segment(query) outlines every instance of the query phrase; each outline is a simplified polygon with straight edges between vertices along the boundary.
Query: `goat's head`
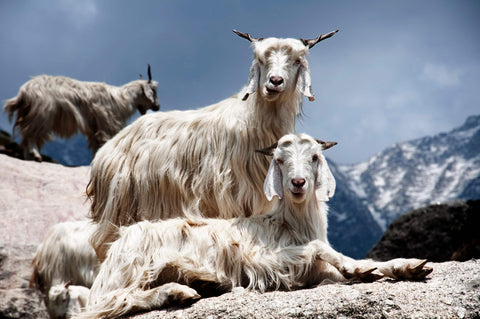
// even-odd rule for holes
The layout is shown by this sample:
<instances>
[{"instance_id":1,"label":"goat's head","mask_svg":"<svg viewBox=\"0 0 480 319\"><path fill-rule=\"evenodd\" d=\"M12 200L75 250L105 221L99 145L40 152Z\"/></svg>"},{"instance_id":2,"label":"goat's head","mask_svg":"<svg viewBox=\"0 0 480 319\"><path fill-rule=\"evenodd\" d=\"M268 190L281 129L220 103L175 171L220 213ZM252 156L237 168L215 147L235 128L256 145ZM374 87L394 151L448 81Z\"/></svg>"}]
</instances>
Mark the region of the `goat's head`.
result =
<instances>
[{"instance_id":1,"label":"goat's head","mask_svg":"<svg viewBox=\"0 0 480 319\"><path fill-rule=\"evenodd\" d=\"M238 35L252 42L254 53L254 59L250 71L246 94L243 98L243 101L247 99L249 95L259 89L262 97L268 101L273 101L279 98L283 93L290 93L297 89L311 101L314 100L311 84L310 72L307 59L308 50L317 43L334 35L338 30L322 35L316 38L307 40L303 39L255 38L246 33L232 30Z\"/></svg>"},{"instance_id":2,"label":"goat's head","mask_svg":"<svg viewBox=\"0 0 480 319\"><path fill-rule=\"evenodd\" d=\"M314 194L319 201L327 201L334 195L335 187L335 180L321 151L325 150L337 144L336 142L325 142L314 139L308 135L304 134L295 135L289 134L282 137L278 142L267 148L257 151L266 155L273 155L264 185L264 191L269 201L275 196L289 200L295 203L301 203L310 199Z\"/></svg>"},{"instance_id":3,"label":"goat's head","mask_svg":"<svg viewBox=\"0 0 480 319\"><path fill-rule=\"evenodd\" d=\"M68 306L70 299L70 295L68 287L70 286L70 281L65 284L59 284L51 287L48 293L48 308L52 313L54 318L64 318L68 310Z\"/></svg>"},{"instance_id":4,"label":"goat's head","mask_svg":"<svg viewBox=\"0 0 480 319\"><path fill-rule=\"evenodd\" d=\"M137 102L137 109L142 115L146 113L146 111L150 109L157 112L160 108L160 106L157 94L158 82L152 80L151 69L150 65L148 65L148 81L142 79L141 84L142 94L139 95L140 97Z\"/></svg>"}]
</instances>

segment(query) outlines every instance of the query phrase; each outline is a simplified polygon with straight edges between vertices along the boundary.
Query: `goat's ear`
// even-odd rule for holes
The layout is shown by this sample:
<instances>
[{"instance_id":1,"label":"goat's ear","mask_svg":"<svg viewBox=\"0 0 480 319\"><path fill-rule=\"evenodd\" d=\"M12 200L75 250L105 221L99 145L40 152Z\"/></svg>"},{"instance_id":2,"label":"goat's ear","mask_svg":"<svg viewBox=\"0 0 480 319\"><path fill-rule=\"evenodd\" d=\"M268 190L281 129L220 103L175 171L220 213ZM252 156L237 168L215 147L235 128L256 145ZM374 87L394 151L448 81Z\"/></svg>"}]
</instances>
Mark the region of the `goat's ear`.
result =
<instances>
[{"instance_id":1,"label":"goat's ear","mask_svg":"<svg viewBox=\"0 0 480 319\"><path fill-rule=\"evenodd\" d=\"M317 200L325 202L329 200L334 195L336 186L336 182L334 177L329 168L324 156L320 154L319 159L320 161L319 166L319 170L317 173L317 177L315 190L316 194Z\"/></svg>"},{"instance_id":2,"label":"goat's ear","mask_svg":"<svg viewBox=\"0 0 480 319\"><path fill-rule=\"evenodd\" d=\"M282 174L280 168L278 164L275 160L272 160L264 183L264 192L268 200L271 201L275 195L281 199L283 196L282 178Z\"/></svg>"},{"instance_id":3,"label":"goat's ear","mask_svg":"<svg viewBox=\"0 0 480 319\"><path fill-rule=\"evenodd\" d=\"M297 85L301 93L311 101L315 100L312 90L311 85L311 78L310 71L307 60L303 60L301 65L300 68L300 72Z\"/></svg>"},{"instance_id":4,"label":"goat's ear","mask_svg":"<svg viewBox=\"0 0 480 319\"><path fill-rule=\"evenodd\" d=\"M257 90L260 74L259 64L257 60L255 59L252 63L249 73L248 83L246 89L245 94L242 99L244 102L248 97L249 95L253 93Z\"/></svg>"},{"instance_id":5,"label":"goat's ear","mask_svg":"<svg viewBox=\"0 0 480 319\"><path fill-rule=\"evenodd\" d=\"M277 147L278 146L278 142L276 142L270 146L266 148L260 149L255 150L255 152L257 152L267 156L272 156L274 151Z\"/></svg>"},{"instance_id":6,"label":"goat's ear","mask_svg":"<svg viewBox=\"0 0 480 319\"><path fill-rule=\"evenodd\" d=\"M316 138L317 143L321 144L322 146L322 150L326 150L338 144L337 142L325 142L321 140L317 139Z\"/></svg>"},{"instance_id":7,"label":"goat's ear","mask_svg":"<svg viewBox=\"0 0 480 319\"><path fill-rule=\"evenodd\" d=\"M314 39L300 39L301 42L310 49L311 48L319 42L328 38L332 37L333 35L339 31L340 30L336 30L326 34L323 34Z\"/></svg>"}]
</instances>

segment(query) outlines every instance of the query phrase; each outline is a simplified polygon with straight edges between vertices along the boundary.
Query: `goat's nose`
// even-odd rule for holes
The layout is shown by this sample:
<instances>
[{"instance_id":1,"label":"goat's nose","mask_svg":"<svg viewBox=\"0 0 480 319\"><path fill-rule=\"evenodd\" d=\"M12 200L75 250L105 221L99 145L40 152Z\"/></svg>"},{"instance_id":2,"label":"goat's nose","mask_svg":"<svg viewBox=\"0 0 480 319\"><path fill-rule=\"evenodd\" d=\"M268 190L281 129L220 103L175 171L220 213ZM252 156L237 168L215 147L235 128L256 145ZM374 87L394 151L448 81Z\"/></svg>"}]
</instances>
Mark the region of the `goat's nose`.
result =
<instances>
[{"instance_id":1,"label":"goat's nose","mask_svg":"<svg viewBox=\"0 0 480 319\"><path fill-rule=\"evenodd\" d=\"M281 76L271 76L270 79L270 81L273 85L278 86L282 84L284 80Z\"/></svg>"},{"instance_id":2,"label":"goat's nose","mask_svg":"<svg viewBox=\"0 0 480 319\"><path fill-rule=\"evenodd\" d=\"M293 178L291 181L294 186L300 188L304 186L305 184L305 179L303 178Z\"/></svg>"}]
</instances>

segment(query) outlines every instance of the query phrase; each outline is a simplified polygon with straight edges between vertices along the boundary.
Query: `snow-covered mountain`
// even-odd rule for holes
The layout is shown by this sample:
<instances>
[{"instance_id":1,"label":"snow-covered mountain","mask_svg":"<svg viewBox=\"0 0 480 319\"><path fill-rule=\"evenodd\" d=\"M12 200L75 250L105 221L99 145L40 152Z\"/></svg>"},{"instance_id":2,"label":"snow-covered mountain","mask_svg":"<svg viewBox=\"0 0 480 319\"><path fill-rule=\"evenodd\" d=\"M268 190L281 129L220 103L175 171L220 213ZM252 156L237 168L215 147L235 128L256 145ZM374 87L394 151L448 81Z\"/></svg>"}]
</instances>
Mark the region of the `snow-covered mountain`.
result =
<instances>
[{"instance_id":1,"label":"snow-covered mountain","mask_svg":"<svg viewBox=\"0 0 480 319\"><path fill-rule=\"evenodd\" d=\"M449 132L396 144L374 156L366 162L353 165L344 165L338 166L338 171L347 182L348 187L367 208L383 231L397 217L410 210L434 203L441 203L454 199L475 199L480 198L480 115L468 117L463 125Z\"/></svg>"}]
</instances>

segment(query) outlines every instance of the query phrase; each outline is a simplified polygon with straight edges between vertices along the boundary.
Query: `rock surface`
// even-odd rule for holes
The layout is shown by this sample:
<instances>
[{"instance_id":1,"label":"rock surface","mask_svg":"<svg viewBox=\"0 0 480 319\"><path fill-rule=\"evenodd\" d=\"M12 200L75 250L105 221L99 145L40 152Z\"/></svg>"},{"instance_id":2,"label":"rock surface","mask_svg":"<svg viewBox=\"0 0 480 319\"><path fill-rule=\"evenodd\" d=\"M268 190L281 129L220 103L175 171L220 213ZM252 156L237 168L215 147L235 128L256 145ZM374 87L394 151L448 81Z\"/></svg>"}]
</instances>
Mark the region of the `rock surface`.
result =
<instances>
[{"instance_id":1,"label":"rock surface","mask_svg":"<svg viewBox=\"0 0 480 319\"><path fill-rule=\"evenodd\" d=\"M140 319L161 318L326 318L350 317L381 318L430 318L434 317L457 318L474 318L480 316L480 261L470 260L465 262L431 263L434 270L424 282L398 282L383 279L376 283L328 284L309 289L287 292L271 292L262 294L238 288L229 293L216 297L202 299L188 308L157 310L133 316ZM41 295L27 287L31 270L30 263L36 248L51 225L62 221L84 219L89 210L83 194L88 181L89 167L68 168L56 164L27 162L0 155L0 318L47 318Z\"/></svg>"},{"instance_id":2,"label":"rock surface","mask_svg":"<svg viewBox=\"0 0 480 319\"><path fill-rule=\"evenodd\" d=\"M372 283L338 284L327 284L310 289L286 292L273 292L261 294L237 288L231 292L218 297L202 299L188 308L182 309L170 309L151 312L135 316L135 319L174 318L311 318L478 318L480 314L480 261L476 260L464 262L430 263L434 270L424 282L399 282L385 279Z\"/></svg>"}]
</instances>

